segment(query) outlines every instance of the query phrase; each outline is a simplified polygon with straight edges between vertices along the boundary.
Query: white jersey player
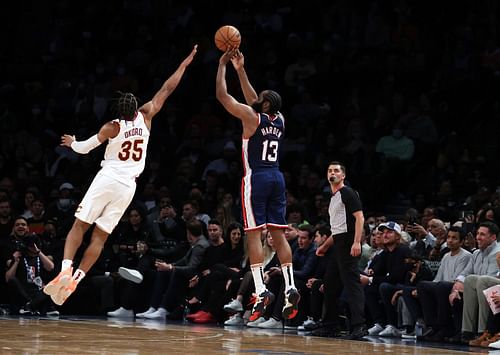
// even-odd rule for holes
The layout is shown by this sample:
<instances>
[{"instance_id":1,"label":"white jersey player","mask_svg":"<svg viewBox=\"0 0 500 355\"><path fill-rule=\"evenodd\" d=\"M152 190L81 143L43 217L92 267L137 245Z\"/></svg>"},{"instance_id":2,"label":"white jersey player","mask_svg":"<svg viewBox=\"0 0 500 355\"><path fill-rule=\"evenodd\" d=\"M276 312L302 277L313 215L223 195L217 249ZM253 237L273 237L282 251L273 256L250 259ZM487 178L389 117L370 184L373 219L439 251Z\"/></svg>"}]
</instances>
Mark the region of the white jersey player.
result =
<instances>
[{"instance_id":1,"label":"white jersey player","mask_svg":"<svg viewBox=\"0 0 500 355\"><path fill-rule=\"evenodd\" d=\"M76 211L74 223L66 239L64 250L64 258L59 275L44 287L44 292L49 295L56 304L61 305L74 291L79 283L98 258L108 236L113 230L129 205L135 193L136 185L136 179L144 169L152 118L159 112L168 96L173 92L179 83L187 67L192 61L197 51L197 44L183 61L178 68L165 82L151 100L138 108L137 101L134 95L130 93L122 93L116 103L118 118L103 125L98 133L85 141L76 141L75 137L66 134L61 137L61 145L70 147L77 153L86 154L104 142L108 141L101 170L97 174ZM85 251L78 268L73 275L73 259L82 242L84 233L95 223L95 227L93 231L90 244Z\"/></svg>"}]
</instances>

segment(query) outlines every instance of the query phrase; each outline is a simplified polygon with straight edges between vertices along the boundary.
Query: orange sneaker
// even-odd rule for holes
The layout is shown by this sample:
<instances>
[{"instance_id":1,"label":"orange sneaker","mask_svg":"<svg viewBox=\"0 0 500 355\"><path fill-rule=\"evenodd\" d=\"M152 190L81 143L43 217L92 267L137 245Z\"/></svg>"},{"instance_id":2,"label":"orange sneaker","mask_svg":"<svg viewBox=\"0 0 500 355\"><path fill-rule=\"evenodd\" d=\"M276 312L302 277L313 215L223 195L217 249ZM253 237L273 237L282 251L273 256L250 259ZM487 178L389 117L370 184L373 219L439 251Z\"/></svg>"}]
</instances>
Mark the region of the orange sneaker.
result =
<instances>
[{"instance_id":1,"label":"orange sneaker","mask_svg":"<svg viewBox=\"0 0 500 355\"><path fill-rule=\"evenodd\" d=\"M60 284L62 284L62 286L56 294L52 295L51 296L53 302L57 305L62 305L67 299L76 289L78 283L75 279L71 278L61 280Z\"/></svg>"},{"instance_id":2,"label":"orange sneaker","mask_svg":"<svg viewBox=\"0 0 500 355\"><path fill-rule=\"evenodd\" d=\"M44 287L43 292L48 295L52 296L58 293L61 288L67 285L69 280L72 278L72 274L73 268L71 267L61 272L58 275Z\"/></svg>"}]
</instances>

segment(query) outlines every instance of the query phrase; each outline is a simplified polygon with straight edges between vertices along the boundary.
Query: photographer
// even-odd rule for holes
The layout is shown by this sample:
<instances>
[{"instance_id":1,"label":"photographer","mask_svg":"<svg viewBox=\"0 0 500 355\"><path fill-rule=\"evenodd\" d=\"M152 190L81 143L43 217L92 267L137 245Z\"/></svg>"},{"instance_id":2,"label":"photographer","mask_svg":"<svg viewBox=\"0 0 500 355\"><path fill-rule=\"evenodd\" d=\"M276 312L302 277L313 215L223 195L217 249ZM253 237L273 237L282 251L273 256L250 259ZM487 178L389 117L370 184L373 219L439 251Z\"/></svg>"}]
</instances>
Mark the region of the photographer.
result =
<instances>
[{"instance_id":1,"label":"photographer","mask_svg":"<svg viewBox=\"0 0 500 355\"><path fill-rule=\"evenodd\" d=\"M5 274L5 278L7 282L12 306L16 309L20 307L19 313L33 315L37 314L58 315L49 297L42 292L42 290L50 273L54 268L54 264L37 246L40 242L37 236L29 232L28 223L24 217L19 217L15 220L9 247L10 248L12 257L7 261L7 270Z\"/></svg>"}]
</instances>

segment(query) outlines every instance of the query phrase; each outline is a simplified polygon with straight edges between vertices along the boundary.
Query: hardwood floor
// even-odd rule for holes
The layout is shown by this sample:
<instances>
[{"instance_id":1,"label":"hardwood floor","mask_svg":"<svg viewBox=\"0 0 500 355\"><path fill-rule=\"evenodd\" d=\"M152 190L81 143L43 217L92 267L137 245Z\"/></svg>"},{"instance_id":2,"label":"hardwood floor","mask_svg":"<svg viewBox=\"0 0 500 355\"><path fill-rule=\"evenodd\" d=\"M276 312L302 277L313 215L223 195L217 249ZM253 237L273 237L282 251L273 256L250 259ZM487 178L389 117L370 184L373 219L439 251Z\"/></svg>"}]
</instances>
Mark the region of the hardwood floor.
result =
<instances>
[{"instance_id":1,"label":"hardwood floor","mask_svg":"<svg viewBox=\"0 0 500 355\"><path fill-rule=\"evenodd\" d=\"M364 341L353 341L298 335L291 331L270 330L246 328L236 328L176 323L167 323L149 320L90 318L73 317L47 318L27 318L6 316L0 318L0 354L163 354L258 354L360 354L383 353L425 355L488 352L488 350L464 347L447 348L443 346L439 348L425 347L414 341L368 339Z\"/></svg>"}]
</instances>

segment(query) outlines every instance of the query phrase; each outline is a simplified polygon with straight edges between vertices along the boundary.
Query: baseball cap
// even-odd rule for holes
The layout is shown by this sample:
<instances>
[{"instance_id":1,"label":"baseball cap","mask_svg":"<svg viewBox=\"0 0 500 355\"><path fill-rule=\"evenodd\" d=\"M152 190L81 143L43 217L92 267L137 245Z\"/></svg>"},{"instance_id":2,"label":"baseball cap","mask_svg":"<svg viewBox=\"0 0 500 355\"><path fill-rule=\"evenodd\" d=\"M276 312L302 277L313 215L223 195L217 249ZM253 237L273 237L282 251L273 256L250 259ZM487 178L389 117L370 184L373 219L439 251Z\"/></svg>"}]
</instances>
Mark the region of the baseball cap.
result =
<instances>
[{"instance_id":1,"label":"baseball cap","mask_svg":"<svg viewBox=\"0 0 500 355\"><path fill-rule=\"evenodd\" d=\"M74 187L71 183L67 182L66 182L62 184L61 184L59 188L59 191L64 190L62 189L66 189L73 190L74 188Z\"/></svg>"},{"instance_id":2,"label":"baseball cap","mask_svg":"<svg viewBox=\"0 0 500 355\"><path fill-rule=\"evenodd\" d=\"M393 221L387 221L389 222L382 223L378 226L378 230L381 231L388 229L394 231L400 235L402 231L400 225L397 223Z\"/></svg>"}]
</instances>

